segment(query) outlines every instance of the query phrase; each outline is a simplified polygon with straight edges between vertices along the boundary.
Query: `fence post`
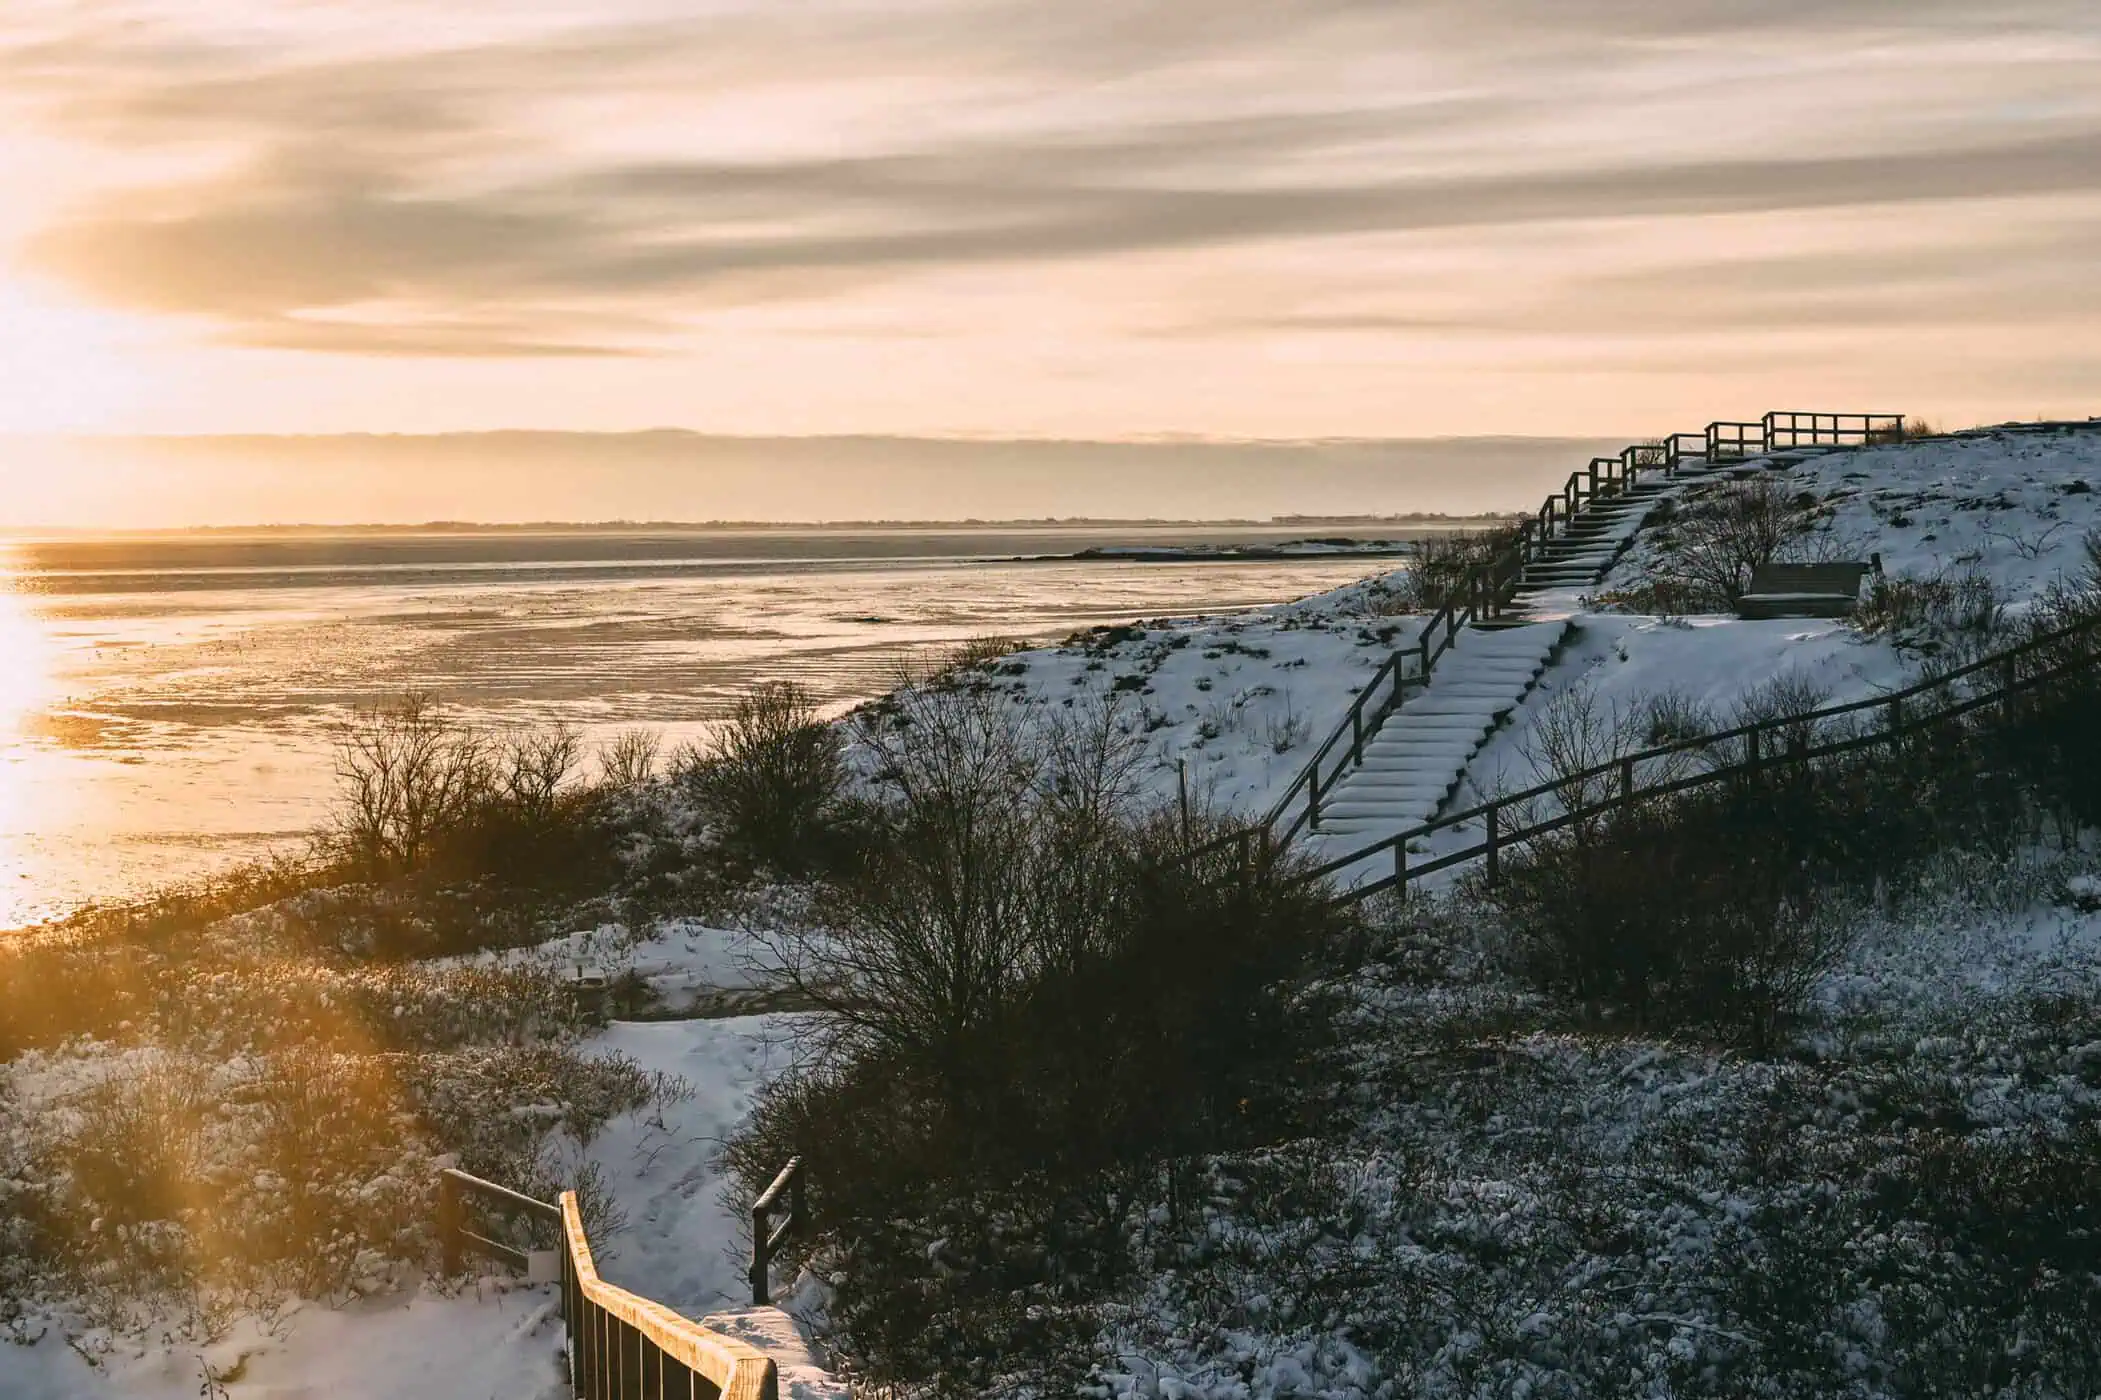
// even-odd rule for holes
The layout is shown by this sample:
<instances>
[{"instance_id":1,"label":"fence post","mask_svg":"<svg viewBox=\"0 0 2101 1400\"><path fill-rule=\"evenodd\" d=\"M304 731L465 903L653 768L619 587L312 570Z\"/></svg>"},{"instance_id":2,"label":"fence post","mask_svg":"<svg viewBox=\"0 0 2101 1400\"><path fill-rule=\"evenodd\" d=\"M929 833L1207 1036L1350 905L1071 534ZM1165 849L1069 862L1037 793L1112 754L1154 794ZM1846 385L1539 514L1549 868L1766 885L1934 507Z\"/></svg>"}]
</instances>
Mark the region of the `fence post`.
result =
<instances>
[{"instance_id":1,"label":"fence post","mask_svg":"<svg viewBox=\"0 0 2101 1400\"><path fill-rule=\"evenodd\" d=\"M1191 844L1191 818L1187 782L1187 758L1179 758L1177 762L1177 774L1178 800L1182 840L1185 849Z\"/></svg>"},{"instance_id":2,"label":"fence post","mask_svg":"<svg viewBox=\"0 0 2101 1400\"><path fill-rule=\"evenodd\" d=\"M1902 726L1903 707L1902 698L1898 697L1890 700L1888 706L1888 732L1894 736Z\"/></svg>"},{"instance_id":3,"label":"fence post","mask_svg":"<svg viewBox=\"0 0 2101 1400\"><path fill-rule=\"evenodd\" d=\"M1394 868L1398 898L1405 903L1409 876L1405 838L1396 837L1394 843Z\"/></svg>"},{"instance_id":4,"label":"fence post","mask_svg":"<svg viewBox=\"0 0 2101 1400\"><path fill-rule=\"evenodd\" d=\"M766 1306L770 1305L770 1256L768 1238L769 1229L768 1212L763 1206L755 1204L751 1211L751 1223L753 1239L751 1260L748 1277L753 1306Z\"/></svg>"},{"instance_id":5,"label":"fence post","mask_svg":"<svg viewBox=\"0 0 2101 1400\"><path fill-rule=\"evenodd\" d=\"M1362 708L1361 703L1353 706L1350 712L1352 733L1352 763L1361 766L1363 759Z\"/></svg>"},{"instance_id":6,"label":"fence post","mask_svg":"<svg viewBox=\"0 0 2101 1400\"><path fill-rule=\"evenodd\" d=\"M1318 769L1319 757L1317 752L1309 765L1307 780L1308 802L1308 821L1310 830L1317 832L1319 828L1320 812L1319 773Z\"/></svg>"},{"instance_id":7,"label":"fence post","mask_svg":"<svg viewBox=\"0 0 2101 1400\"><path fill-rule=\"evenodd\" d=\"M439 1181L438 1226L441 1244L443 1276L450 1277L457 1275L462 1268L462 1204L457 1181L450 1176L441 1174Z\"/></svg>"},{"instance_id":8,"label":"fence post","mask_svg":"<svg viewBox=\"0 0 2101 1400\"><path fill-rule=\"evenodd\" d=\"M1499 882L1499 856L1500 836L1499 807L1492 803L1486 810L1486 823L1485 872L1487 883L1492 886Z\"/></svg>"},{"instance_id":9,"label":"fence post","mask_svg":"<svg viewBox=\"0 0 2101 1400\"><path fill-rule=\"evenodd\" d=\"M1634 760L1630 755L1621 759L1621 794L1623 803L1631 806L1634 789Z\"/></svg>"}]
</instances>

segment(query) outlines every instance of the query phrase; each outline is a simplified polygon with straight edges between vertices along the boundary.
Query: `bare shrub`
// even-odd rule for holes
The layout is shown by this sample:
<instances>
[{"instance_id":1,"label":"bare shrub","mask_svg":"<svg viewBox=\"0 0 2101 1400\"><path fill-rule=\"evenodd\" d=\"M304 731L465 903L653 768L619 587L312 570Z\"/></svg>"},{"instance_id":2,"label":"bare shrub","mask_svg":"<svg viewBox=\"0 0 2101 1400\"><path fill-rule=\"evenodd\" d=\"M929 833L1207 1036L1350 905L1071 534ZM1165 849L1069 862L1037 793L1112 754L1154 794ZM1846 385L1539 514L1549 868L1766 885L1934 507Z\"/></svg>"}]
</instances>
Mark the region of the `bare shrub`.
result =
<instances>
[{"instance_id":1,"label":"bare shrub","mask_svg":"<svg viewBox=\"0 0 2101 1400\"><path fill-rule=\"evenodd\" d=\"M688 771L688 781L727 843L748 856L793 871L808 868L827 819L841 798L845 783L839 735L822 717L812 695L794 682L766 682L739 696L710 753Z\"/></svg>"},{"instance_id":2,"label":"bare shrub","mask_svg":"<svg viewBox=\"0 0 2101 1400\"><path fill-rule=\"evenodd\" d=\"M1901 424L1875 428L1866 435L1866 442L1870 445L1890 445L1923 438L1928 438L1940 435L1943 430L1935 425L1930 419L1922 416L1906 416Z\"/></svg>"},{"instance_id":3,"label":"bare shrub","mask_svg":"<svg viewBox=\"0 0 2101 1400\"><path fill-rule=\"evenodd\" d=\"M1498 884L1480 893L1503 913L1520 966L1540 985L1628 1017L1639 1027L1699 1027L1757 1053L1765 1053L1816 981L1846 949L1850 924L1830 910L1829 892L1800 857L1802 839L1826 826L1830 815L1809 810L1794 791L1726 785L1673 801L1639 801L1610 810L1595 821L1523 841Z\"/></svg>"},{"instance_id":4,"label":"bare shrub","mask_svg":"<svg viewBox=\"0 0 2101 1400\"><path fill-rule=\"evenodd\" d=\"M1305 741L1310 731L1310 724L1306 716L1296 709L1289 691L1283 693L1281 708L1276 712L1265 717L1263 728L1263 742L1271 752L1279 755L1289 752Z\"/></svg>"},{"instance_id":5,"label":"bare shrub","mask_svg":"<svg viewBox=\"0 0 2101 1400\"><path fill-rule=\"evenodd\" d=\"M788 1155L802 1155L841 1284L832 1317L870 1373L891 1380L953 1379L1039 1339L1036 1300L1114 1275L1126 1248L1116 1225L1133 1179L1179 1151L1300 1131L1316 1099L1287 1068L1328 1019L1278 988L1343 924L1255 835L1188 862L1179 823L1137 801L1134 736L1111 700L1043 718L967 688L907 691L857 720L857 734L883 798L870 841L820 892L810 930L767 939L775 972L816 1007L817 1055L768 1089L727 1155L743 1190L757 1190Z\"/></svg>"},{"instance_id":6,"label":"bare shrub","mask_svg":"<svg viewBox=\"0 0 2101 1400\"><path fill-rule=\"evenodd\" d=\"M1011 637L988 634L966 639L952 648L936 669L936 675L945 676L985 668L1007 656L1026 648L1027 643Z\"/></svg>"},{"instance_id":7,"label":"bare shrub","mask_svg":"<svg viewBox=\"0 0 2101 1400\"><path fill-rule=\"evenodd\" d=\"M496 779L489 746L481 735L454 717L428 692L410 692L396 702L362 711L341 727L336 740L335 773L340 787L335 833L347 858L363 873L383 877L424 866L441 834L460 825L488 795Z\"/></svg>"},{"instance_id":8,"label":"bare shrub","mask_svg":"<svg viewBox=\"0 0 2101 1400\"><path fill-rule=\"evenodd\" d=\"M1669 689L1643 697L1637 712L1636 725L1646 746L1655 747L1692 741L1714 733L1722 728L1711 706L1679 689Z\"/></svg>"},{"instance_id":9,"label":"bare shrub","mask_svg":"<svg viewBox=\"0 0 2101 1400\"><path fill-rule=\"evenodd\" d=\"M1694 490L1680 503L1669 524L1657 531L1659 554L1652 583L1711 609L1730 609L1747 589L1754 572L1763 566L1803 552L1828 513L1812 495L1790 491L1784 479L1768 472L1745 480L1720 483Z\"/></svg>"},{"instance_id":10,"label":"bare shrub","mask_svg":"<svg viewBox=\"0 0 2101 1400\"><path fill-rule=\"evenodd\" d=\"M1886 575L1875 577L1855 616L1856 625L1867 635L1888 635L1902 644L1933 652L1948 646L1962 652L1978 651L2003 632L2005 611L2003 592L1988 573L1974 567L1957 572L1943 571L1924 576Z\"/></svg>"},{"instance_id":11,"label":"bare shrub","mask_svg":"<svg viewBox=\"0 0 2101 1400\"><path fill-rule=\"evenodd\" d=\"M634 791L648 786L655 778L661 746L660 736L651 730L636 728L619 733L599 751L598 764L601 782L616 791Z\"/></svg>"},{"instance_id":12,"label":"bare shrub","mask_svg":"<svg viewBox=\"0 0 2101 1400\"><path fill-rule=\"evenodd\" d=\"M1498 560L1517 543L1519 529L1514 525L1499 525L1488 529L1425 537L1419 542L1405 569L1384 594L1377 612L1390 615L1434 612L1462 592L1469 572Z\"/></svg>"},{"instance_id":13,"label":"bare shrub","mask_svg":"<svg viewBox=\"0 0 2101 1400\"><path fill-rule=\"evenodd\" d=\"M572 774L581 755L581 735L572 725L555 725L505 734L493 747L491 762L495 800L506 808L510 818L528 826L544 826L554 818L561 789Z\"/></svg>"}]
</instances>

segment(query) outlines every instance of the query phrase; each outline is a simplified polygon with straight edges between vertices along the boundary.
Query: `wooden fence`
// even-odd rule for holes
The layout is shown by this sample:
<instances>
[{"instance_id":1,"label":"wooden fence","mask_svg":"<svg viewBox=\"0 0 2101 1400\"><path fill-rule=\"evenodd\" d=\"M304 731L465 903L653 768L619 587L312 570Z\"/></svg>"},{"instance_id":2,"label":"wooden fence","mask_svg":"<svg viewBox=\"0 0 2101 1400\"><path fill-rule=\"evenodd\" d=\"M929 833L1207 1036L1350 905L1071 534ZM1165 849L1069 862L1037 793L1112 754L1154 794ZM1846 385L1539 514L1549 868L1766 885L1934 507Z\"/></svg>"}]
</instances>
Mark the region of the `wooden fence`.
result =
<instances>
[{"instance_id":1,"label":"wooden fence","mask_svg":"<svg viewBox=\"0 0 2101 1400\"><path fill-rule=\"evenodd\" d=\"M1909 688L1851 703L1771 719L1632 753L1377 840L1295 875L1300 882L1323 879L1384 855L1391 861L1390 873L1340 890L1337 903L1351 903L1439 871L1480 860L1491 885L1499 879L1502 850L1633 804L1843 753L1886 745L2101 665L2101 617L2056 630ZM1409 844L1478 820L1485 831L1480 842L1410 865ZM1525 813L1546 799L1560 804L1555 815L1506 826L1508 811ZM1956 698L1957 684L1977 676L1995 680L1992 687ZM1686 776L1681 768L1688 758L1704 762L1703 770ZM1875 719L1879 711L1882 723L1861 729L1857 718ZM2039 668L2022 662L2040 656L2053 663ZM1836 721L1854 721L1834 730Z\"/></svg>"},{"instance_id":2,"label":"wooden fence","mask_svg":"<svg viewBox=\"0 0 2101 1400\"><path fill-rule=\"evenodd\" d=\"M570 1394L587 1400L778 1400L778 1374L774 1360L745 1342L719 1334L663 1306L605 1282L598 1275L575 1192L563 1192L557 1205L543 1202L455 1169L440 1173L439 1224L445 1274L456 1274L468 1252L484 1255L557 1282L566 1331ZM770 1260L786 1236L806 1225L800 1159L793 1159L753 1208L754 1240L750 1277L756 1306L768 1303ZM550 1250L522 1249L495 1236L522 1219L529 1233L552 1237ZM774 1225L768 1220L784 1192L794 1201L790 1214ZM484 1225L483 1215L494 1215L500 1224Z\"/></svg>"},{"instance_id":3,"label":"wooden fence","mask_svg":"<svg viewBox=\"0 0 2101 1400\"><path fill-rule=\"evenodd\" d=\"M1570 528L1592 502L1629 491L1643 476L1674 476L1689 462L1709 463L1752 456L1778 447L1859 445L1903 435L1903 415L1788 412L1773 412L1754 422L1714 421L1701 433L1677 433L1653 442L1629 445L1616 456L1593 458L1587 467L1572 471L1559 491L1549 495L1535 514L1519 522L1513 545L1494 559L1468 569L1450 595L1431 613L1414 643L1391 654L1364 686L1349 709L1260 822L1278 843L1287 843L1302 829L1318 830L1323 803L1336 785L1362 761L1363 745L1404 700L1408 686L1426 686L1438 661L1452 648L1461 629L1475 622L1504 618L1525 569Z\"/></svg>"}]
</instances>

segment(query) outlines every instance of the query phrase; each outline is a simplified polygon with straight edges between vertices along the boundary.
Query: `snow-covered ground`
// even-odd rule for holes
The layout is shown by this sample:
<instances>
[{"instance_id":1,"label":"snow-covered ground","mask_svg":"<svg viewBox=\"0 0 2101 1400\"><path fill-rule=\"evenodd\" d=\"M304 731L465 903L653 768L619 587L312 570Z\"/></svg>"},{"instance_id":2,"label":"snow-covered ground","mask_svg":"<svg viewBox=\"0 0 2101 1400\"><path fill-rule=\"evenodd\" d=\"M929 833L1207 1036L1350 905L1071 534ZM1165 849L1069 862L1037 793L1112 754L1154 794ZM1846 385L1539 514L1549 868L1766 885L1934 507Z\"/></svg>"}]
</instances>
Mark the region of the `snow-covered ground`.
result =
<instances>
[{"instance_id":1,"label":"snow-covered ground","mask_svg":"<svg viewBox=\"0 0 2101 1400\"><path fill-rule=\"evenodd\" d=\"M1025 706L1055 706L1091 697L1122 705L1130 724L1144 733L1149 762L1141 777L1153 799L1174 799L1184 763L1191 802L1223 812L1260 813L1281 795L1379 667L1418 638L1422 619L1391 614L1393 573L1381 573L1340 589L1234 617L1155 620L1079 634L1061 646L1017 652L986 665L987 678Z\"/></svg>"},{"instance_id":2,"label":"snow-covered ground","mask_svg":"<svg viewBox=\"0 0 2101 1400\"><path fill-rule=\"evenodd\" d=\"M1158 800L1172 799L1184 764L1192 799L1225 811L1262 812L1290 782L1380 663L1415 642L1420 619L1391 614L1391 582L1380 578L1241 617L1135 623L986 662L981 675L1025 706L1056 706L1084 695L1119 698L1148 747L1147 785ZM94 1370L52 1331L33 1345L0 1348L0 1399L196 1396L207 1365L235 1396L541 1395L552 1382L556 1331L544 1291L488 1287L455 1299L420 1290L332 1309L309 1305L268 1330L251 1321L207 1347L102 1337ZM609 1280L699 1318L742 1301L745 1224L724 1202L714 1154L763 1083L794 1056L792 1015L613 1023L588 1044L690 1087L615 1121L574 1153L602 1170L628 1228L605 1241L600 1267ZM2085 565L2082 536L2101 523L2101 432L2043 436L2007 433L1834 454L1792 467L1786 480L1828 504L1831 548L1854 558L1877 552L1892 575L1977 570L2017 609ZM1903 685L1915 662L1893 642L1841 621L1669 619L1577 610L1572 634L1535 690L1474 758L1457 801L1533 782L1527 746L1546 707L1577 690L1618 711L1668 693L1726 715L1749 691L1778 677L1799 676L1836 703ZM2024 896L1989 906L1955 903L1870 932L1819 992L1829 1018L1913 1024L1921 1035L2013 997L2094 984L2101 950L2101 871L2059 866ZM1228 1327L1192 1315L1169 1279L1135 1302L1104 1391L1160 1397L1389 1394L1400 1373L1343 1339L1346 1330L1247 1314ZM1547 1077L1600 1095L1580 1111L1634 1143L1662 1121L1684 1122L1738 1092L1712 1056L1541 1036L1510 1052L1551 1068ZM633 969L671 1010L715 1007L758 988L739 934L673 921L635 937L614 928L580 931L533 954L605 974ZM1531 1185L1484 1158L1473 1175L1444 1163L1445 1223L1515 1230ZM1388 992L1383 1012L1433 1023L1464 1011L1465 996L1449 988ZM1350 1189L1393 1210L1404 1163L1383 1158L1373 1134ZM1508 1132L1543 1131L1567 1105L1547 1094L1512 1111ZM1700 1351L1700 1320L1679 1329L1640 1321L1665 1347ZM1602 587L1625 587L1649 563L1639 542ZM1415 1249L1404 1228L1364 1247ZM1422 1121L1393 1138L1421 1148Z\"/></svg>"},{"instance_id":3,"label":"snow-covered ground","mask_svg":"<svg viewBox=\"0 0 2101 1400\"><path fill-rule=\"evenodd\" d=\"M165 1334L115 1335L92 1329L67 1341L62 1323L30 1324L17 1347L0 1342L0 1400L73 1400L94 1395L142 1400L198 1396L207 1366L235 1396L290 1400L308 1395L396 1400L404 1395L553 1397L559 1390L555 1358L562 1342L553 1291L492 1278L457 1296L444 1296L425 1285L330 1307L308 1302L264 1322L243 1318L221 1339L187 1345ZM585 1044L586 1053L627 1056L647 1071L684 1081L663 1104L619 1116L585 1144L568 1143L556 1150L600 1168L624 1227L595 1242L603 1278L699 1320L747 1303L748 1228L725 1200L715 1156L724 1138L747 1112L752 1094L793 1056L793 1016L749 1017L611 1024ZM21 1067L20 1086L53 1097L108 1069L75 1056L50 1056ZM662 945L644 955L686 985L703 977L717 948L698 939L692 963L683 965ZM561 940L568 952L582 940Z\"/></svg>"}]
</instances>

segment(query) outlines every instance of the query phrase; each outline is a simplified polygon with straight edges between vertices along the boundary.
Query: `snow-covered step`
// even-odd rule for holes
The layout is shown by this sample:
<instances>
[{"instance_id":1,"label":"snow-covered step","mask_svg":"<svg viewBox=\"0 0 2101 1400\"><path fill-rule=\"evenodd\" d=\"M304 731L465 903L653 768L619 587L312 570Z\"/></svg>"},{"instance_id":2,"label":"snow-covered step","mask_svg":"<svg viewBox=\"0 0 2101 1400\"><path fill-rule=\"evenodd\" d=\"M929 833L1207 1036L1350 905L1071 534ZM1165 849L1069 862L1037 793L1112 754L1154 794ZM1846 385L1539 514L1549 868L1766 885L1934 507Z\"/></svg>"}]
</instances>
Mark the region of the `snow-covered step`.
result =
<instances>
[{"instance_id":1,"label":"snow-covered step","mask_svg":"<svg viewBox=\"0 0 2101 1400\"><path fill-rule=\"evenodd\" d=\"M1461 632L1450 651L1440 659L1426 688L1413 692L1364 745L1362 764L1352 769L1323 800L1321 821L1306 838L1312 858L1322 861L1428 820L1450 796L1479 747L1498 722L1521 703L1568 629L1567 621Z\"/></svg>"}]
</instances>

